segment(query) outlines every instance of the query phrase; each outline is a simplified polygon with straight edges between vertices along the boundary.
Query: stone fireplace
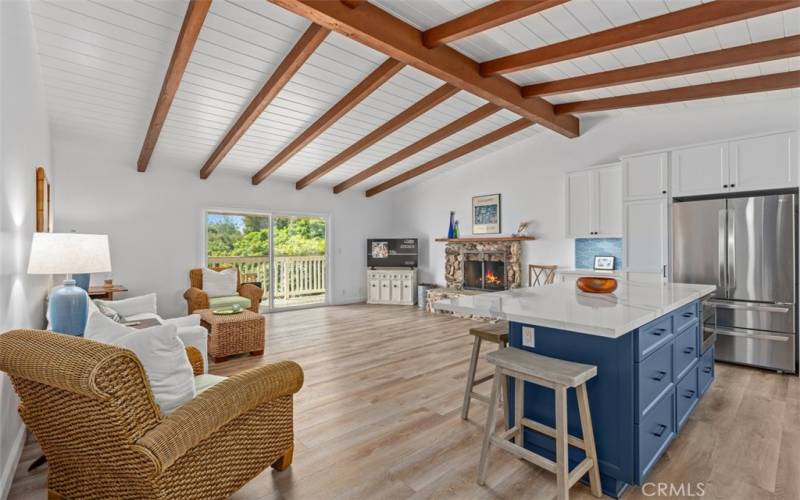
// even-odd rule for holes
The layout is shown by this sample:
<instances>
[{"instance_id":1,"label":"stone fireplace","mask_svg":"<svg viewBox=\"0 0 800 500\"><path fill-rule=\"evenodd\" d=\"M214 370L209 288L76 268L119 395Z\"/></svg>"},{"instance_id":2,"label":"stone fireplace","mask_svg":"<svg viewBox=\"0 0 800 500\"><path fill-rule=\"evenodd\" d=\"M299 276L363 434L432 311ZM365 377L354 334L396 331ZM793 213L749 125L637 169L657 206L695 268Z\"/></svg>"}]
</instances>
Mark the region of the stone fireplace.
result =
<instances>
[{"instance_id":1,"label":"stone fireplace","mask_svg":"<svg viewBox=\"0 0 800 500\"><path fill-rule=\"evenodd\" d=\"M452 240L447 241L445 252L445 275L447 287L459 289L494 291L521 287L521 242L517 240L490 238L483 240L476 238L469 238L464 241Z\"/></svg>"}]
</instances>

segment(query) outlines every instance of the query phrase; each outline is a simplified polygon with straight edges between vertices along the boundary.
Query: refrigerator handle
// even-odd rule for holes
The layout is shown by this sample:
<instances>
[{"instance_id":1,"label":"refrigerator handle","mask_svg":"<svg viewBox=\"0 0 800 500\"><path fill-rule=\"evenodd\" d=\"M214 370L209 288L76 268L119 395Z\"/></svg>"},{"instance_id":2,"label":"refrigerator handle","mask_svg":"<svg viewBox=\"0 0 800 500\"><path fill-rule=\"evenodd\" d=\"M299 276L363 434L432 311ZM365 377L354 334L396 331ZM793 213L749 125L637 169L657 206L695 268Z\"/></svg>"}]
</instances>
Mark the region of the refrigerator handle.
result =
<instances>
[{"instance_id":1,"label":"refrigerator handle","mask_svg":"<svg viewBox=\"0 0 800 500\"><path fill-rule=\"evenodd\" d=\"M728 253L727 251L728 269L727 275L728 283L728 289L731 290L735 289L736 285L735 266L736 259L735 246L735 209L728 209L727 220L727 233Z\"/></svg>"},{"instance_id":2,"label":"refrigerator handle","mask_svg":"<svg viewBox=\"0 0 800 500\"><path fill-rule=\"evenodd\" d=\"M726 269L726 256L727 252L726 237L726 232L727 214L725 209L720 209L718 215L718 286L722 289L723 293L720 295L727 296Z\"/></svg>"}]
</instances>

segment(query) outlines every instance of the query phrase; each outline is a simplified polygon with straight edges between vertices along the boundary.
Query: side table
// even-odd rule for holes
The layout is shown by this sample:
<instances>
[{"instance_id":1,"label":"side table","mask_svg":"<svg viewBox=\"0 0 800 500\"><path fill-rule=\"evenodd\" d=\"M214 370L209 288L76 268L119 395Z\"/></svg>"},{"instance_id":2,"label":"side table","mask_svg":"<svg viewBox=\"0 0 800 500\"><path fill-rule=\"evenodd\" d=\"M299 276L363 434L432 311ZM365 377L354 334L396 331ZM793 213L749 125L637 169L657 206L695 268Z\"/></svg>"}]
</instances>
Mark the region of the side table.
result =
<instances>
[{"instance_id":1,"label":"side table","mask_svg":"<svg viewBox=\"0 0 800 500\"><path fill-rule=\"evenodd\" d=\"M253 356L263 355L265 343L265 318L260 314L247 310L231 315L216 315L209 309L201 309L193 311L201 316L201 325L208 330L208 355L213 361L218 363L226 360L232 355L244 353L249 353Z\"/></svg>"}]
</instances>

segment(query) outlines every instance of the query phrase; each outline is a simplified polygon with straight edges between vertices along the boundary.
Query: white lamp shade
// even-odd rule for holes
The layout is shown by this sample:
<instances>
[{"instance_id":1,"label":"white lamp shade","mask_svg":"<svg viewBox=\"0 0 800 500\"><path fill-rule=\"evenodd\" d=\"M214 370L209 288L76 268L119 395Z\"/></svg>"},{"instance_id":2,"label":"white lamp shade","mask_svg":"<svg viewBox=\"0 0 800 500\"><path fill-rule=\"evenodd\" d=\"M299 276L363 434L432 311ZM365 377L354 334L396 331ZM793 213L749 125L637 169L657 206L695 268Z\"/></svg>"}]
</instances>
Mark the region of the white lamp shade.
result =
<instances>
[{"instance_id":1,"label":"white lamp shade","mask_svg":"<svg viewBox=\"0 0 800 500\"><path fill-rule=\"evenodd\" d=\"M111 268L109 245L107 235L67 233L52 233L36 232L33 237L28 268L28 274L68 274L110 272Z\"/></svg>"}]
</instances>

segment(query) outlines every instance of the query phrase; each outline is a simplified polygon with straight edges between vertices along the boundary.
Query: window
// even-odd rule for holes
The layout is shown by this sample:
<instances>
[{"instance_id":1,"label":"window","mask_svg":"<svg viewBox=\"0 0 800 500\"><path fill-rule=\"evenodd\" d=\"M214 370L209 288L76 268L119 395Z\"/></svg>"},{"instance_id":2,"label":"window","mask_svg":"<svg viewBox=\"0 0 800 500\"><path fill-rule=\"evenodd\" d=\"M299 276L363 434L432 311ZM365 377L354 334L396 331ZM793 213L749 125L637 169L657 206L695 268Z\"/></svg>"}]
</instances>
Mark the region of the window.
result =
<instances>
[{"instance_id":1,"label":"window","mask_svg":"<svg viewBox=\"0 0 800 500\"><path fill-rule=\"evenodd\" d=\"M241 274L242 282L258 283L265 292L262 304L263 311L306 305L323 304L327 302L327 219L319 216L240 213L217 211L207 211L205 220L206 264L211 268L237 267Z\"/></svg>"}]
</instances>

